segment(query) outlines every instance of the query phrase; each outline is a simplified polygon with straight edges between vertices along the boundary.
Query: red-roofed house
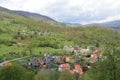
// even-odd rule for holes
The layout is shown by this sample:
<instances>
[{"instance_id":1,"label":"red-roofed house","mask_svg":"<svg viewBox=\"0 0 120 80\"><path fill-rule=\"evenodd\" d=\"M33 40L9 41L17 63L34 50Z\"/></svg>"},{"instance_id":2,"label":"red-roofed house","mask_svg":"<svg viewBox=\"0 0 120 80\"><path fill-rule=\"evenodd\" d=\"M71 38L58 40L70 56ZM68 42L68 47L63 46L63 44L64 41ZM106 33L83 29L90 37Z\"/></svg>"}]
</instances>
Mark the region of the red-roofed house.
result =
<instances>
[{"instance_id":1,"label":"red-roofed house","mask_svg":"<svg viewBox=\"0 0 120 80\"><path fill-rule=\"evenodd\" d=\"M61 64L58 69L58 71L62 71L61 72L66 70L70 70L70 64L68 63L64 64Z\"/></svg>"},{"instance_id":2,"label":"red-roofed house","mask_svg":"<svg viewBox=\"0 0 120 80\"><path fill-rule=\"evenodd\" d=\"M73 71L75 74L75 72L80 74L78 75L83 75L82 66L78 65L80 64L75 64L74 67Z\"/></svg>"},{"instance_id":3,"label":"red-roofed house","mask_svg":"<svg viewBox=\"0 0 120 80\"><path fill-rule=\"evenodd\" d=\"M2 64L5 66L12 66L12 62L8 61L7 61Z\"/></svg>"},{"instance_id":4,"label":"red-roofed house","mask_svg":"<svg viewBox=\"0 0 120 80\"><path fill-rule=\"evenodd\" d=\"M92 57L92 61L93 59L94 61L98 59L98 57L99 56L95 55Z\"/></svg>"}]
</instances>

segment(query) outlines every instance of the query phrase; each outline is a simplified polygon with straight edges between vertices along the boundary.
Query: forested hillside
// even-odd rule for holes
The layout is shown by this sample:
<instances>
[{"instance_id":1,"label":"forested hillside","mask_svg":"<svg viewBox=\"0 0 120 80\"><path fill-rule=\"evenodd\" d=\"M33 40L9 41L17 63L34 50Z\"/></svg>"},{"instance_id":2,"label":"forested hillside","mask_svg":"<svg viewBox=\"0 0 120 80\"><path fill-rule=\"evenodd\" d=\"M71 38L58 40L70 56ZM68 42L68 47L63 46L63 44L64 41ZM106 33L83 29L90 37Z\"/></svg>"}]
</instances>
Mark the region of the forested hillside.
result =
<instances>
[{"instance_id":1,"label":"forested hillside","mask_svg":"<svg viewBox=\"0 0 120 80\"><path fill-rule=\"evenodd\" d=\"M101 44L99 45L101 46L105 46L107 43L112 42L118 42L119 45L120 33L120 32L116 30L111 29L103 27L71 27L65 26L59 27L56 25L51 25L48 23L44 21L40 21L29 18L25 18L16 14L9 13L7 12L1 11L0 18L0 38L1 44L5 46L6 47L11 47L11 48L15 46L15 48L18 43L21 43L22 46L23 44L25 48L27 46L32 43L36 48L43 47L49 47L53 48L58 49L62 48L64 45L79 45L83 46L88 45L94 45L97 43ZM4 49L1 46L2 50Z\"/></svg>"}]
</instances>

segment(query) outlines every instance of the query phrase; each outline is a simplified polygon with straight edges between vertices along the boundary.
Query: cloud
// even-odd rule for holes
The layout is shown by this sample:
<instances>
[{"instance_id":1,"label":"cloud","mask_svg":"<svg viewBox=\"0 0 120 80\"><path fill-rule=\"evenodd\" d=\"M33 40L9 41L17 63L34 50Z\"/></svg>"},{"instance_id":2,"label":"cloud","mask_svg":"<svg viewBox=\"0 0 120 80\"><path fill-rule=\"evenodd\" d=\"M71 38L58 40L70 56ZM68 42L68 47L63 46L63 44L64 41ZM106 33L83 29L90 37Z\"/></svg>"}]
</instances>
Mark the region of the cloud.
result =
<instances>
[{"instance_id":1,"label":"cloud","mask_svg":"<svg viewBox=\"0 0 120 80\"><path fill-rule=\"evenodd\" d=\"M38 13L46 15L51 17L59 21L64 22L70 22L81 23L86 24L86 23L107 21L116 19L120 19L119 15L120 13L120 0L98 0L100 1L96 0L2 0L1 2L0 0L0 5L10 9L19 10L29 11Z\"/></svg>"}]
</instances>

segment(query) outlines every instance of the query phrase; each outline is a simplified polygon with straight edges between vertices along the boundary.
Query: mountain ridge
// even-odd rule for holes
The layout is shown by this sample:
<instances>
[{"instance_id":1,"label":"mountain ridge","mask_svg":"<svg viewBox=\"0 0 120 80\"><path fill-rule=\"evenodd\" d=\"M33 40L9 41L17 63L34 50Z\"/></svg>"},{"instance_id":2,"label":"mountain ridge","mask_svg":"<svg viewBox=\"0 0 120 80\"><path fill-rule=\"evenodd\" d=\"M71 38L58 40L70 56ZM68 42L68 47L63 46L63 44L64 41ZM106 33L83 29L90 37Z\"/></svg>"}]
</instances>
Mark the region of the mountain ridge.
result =
<instances>
[{"instance_id":1,"label":"mountain ridge","mask_svg":"<svg viewBox=\"0 0 120 80\"><path fill-rule=\"evenodd\" d=\"M56 23L57 21L47 16L35 13L26 11L15 10L11 10L3 7L1 5L0 8L0 12L8 13L12 14L10 13L14 14L28 18L37 19L35 20L40 20L48 22L52 22Z\"/></svg>"},{"instance_id":2,"label":"mountain ridge","mask_svg":"<svg viewBox=\"0 0 120 80\"><path fill-rule=\"evenodd\" d=\"M83 26L102 26L111 28L120 29L120 20L118 19L119 20L107 21L109 22L97 23L93 23L85 25Z\"/></svg>"},{"instance_id":3,"label":"mountain ridge","mask_svg":"<svg viewBox=\"0 0 120 80\"><path fill-rule=\"evenodd\" d=\"M14 14L28 18L30 18L34 19L48 22L53 25L54 24L56 24L58 26L64 25L65 26L70 26L68 27L72 26L76 26L74 27L79 26L102 26L111 28L116 29L120 29L120 20L108 21L109 22L98 23L94 23L83 25L79 23L74 23L64 22L60 22L53 19L47 16L32 12L25 11L15 10L10 10L6 8L0 6L0 11L3 12L10 13L11 14L12 12L12 16Z\"/></svg>"},{"instance_id":4,"label":"mountain ridge","mask_svg":"<svg viewBox=\"0 0 120 80\"><path fill-rule=\"evenodd\" d=\"M35 13L26 11L24 11L12 10L17 14L23 16L27 18L31 18L40 20L49 21L58 22L53 19L47 16Z\"/></svg>"}]
</instances>

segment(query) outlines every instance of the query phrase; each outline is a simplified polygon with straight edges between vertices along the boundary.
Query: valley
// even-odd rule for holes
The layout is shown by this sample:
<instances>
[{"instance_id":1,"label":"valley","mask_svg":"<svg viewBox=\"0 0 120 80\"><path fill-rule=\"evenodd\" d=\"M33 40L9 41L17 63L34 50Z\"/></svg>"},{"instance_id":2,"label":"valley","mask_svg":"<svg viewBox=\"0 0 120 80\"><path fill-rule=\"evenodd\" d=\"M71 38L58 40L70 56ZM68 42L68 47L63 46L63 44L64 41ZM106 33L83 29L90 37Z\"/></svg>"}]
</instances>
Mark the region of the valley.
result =
<instances>
[{"instance_id":1,"label":"valley","mask_svg":"<svg viewBox=\"0 0 120 80\"><path fill-rule=\"evenodd\" d=\"M96 80L102 80L103 77L106 78L108 77L102 75L102 69L106 72L112 72L108 76L112 74L113 74L112 77L119 78L119 73L120 67L119 63L120 57L119 58L120 47L119 49L120 41L120 31L110 28L98 26L92 26L92 25L84 27L85 26L76 27L72 27L68 25L62 24L48 17L44 16L40 17L40 15L36 14L35 14L31 17L32 13L27 12L23 13L17 12L0 7L0 63L1 67L0 71L2 72L2 68L7 67L5 66L10 67L13 65L13 69L15 67L14 65L20 66L20 67L24 68L26 72L31 72L29 75L26 73L29 78L32 74L33 75L31 79L28 79L31 80L35 80L33 79L35 76L36 80L38 80L39 76L45 78L45 76L51 77L50 72L55 73L52 77L54 80L58 80L59 79L54 79L56 74L60 79L59 80L62 80L63 75L67 75L66 76L68 79L70 75L71 80L76 80L74 79L73 78L73 73L76 77L76 73L78 69L80 76L77 76L76 79L79 78L82 80L92 80L96 78L98 79ZM22 78L22 79L19 80L25 80L21 74ZM110 64L110 67L105 67ZM2 77L4 78L0 80L4 80L6 78ZM108 80L114 80L112 79L105 79ZM46 74L46 72L49 72L49 74ZM51 80L49 79L43 79L46 80ZM65 72L63 71L69 71L67 72L63 73ZM96 73L97 76L94 76L95 74ZM26 80L28 80L27 77L26 76ZM61 67L61 66L65 66L66 67ZM97 74L96 71L97 71L99 72ZM2 73L0 73L1 77ZM23 72L25 71L20 70ZM56 70L58 73L55 72ZM105 68L100 68L103 67ZM119 79L114 79L117 80Z\"/></svg>"}]
</instances>

